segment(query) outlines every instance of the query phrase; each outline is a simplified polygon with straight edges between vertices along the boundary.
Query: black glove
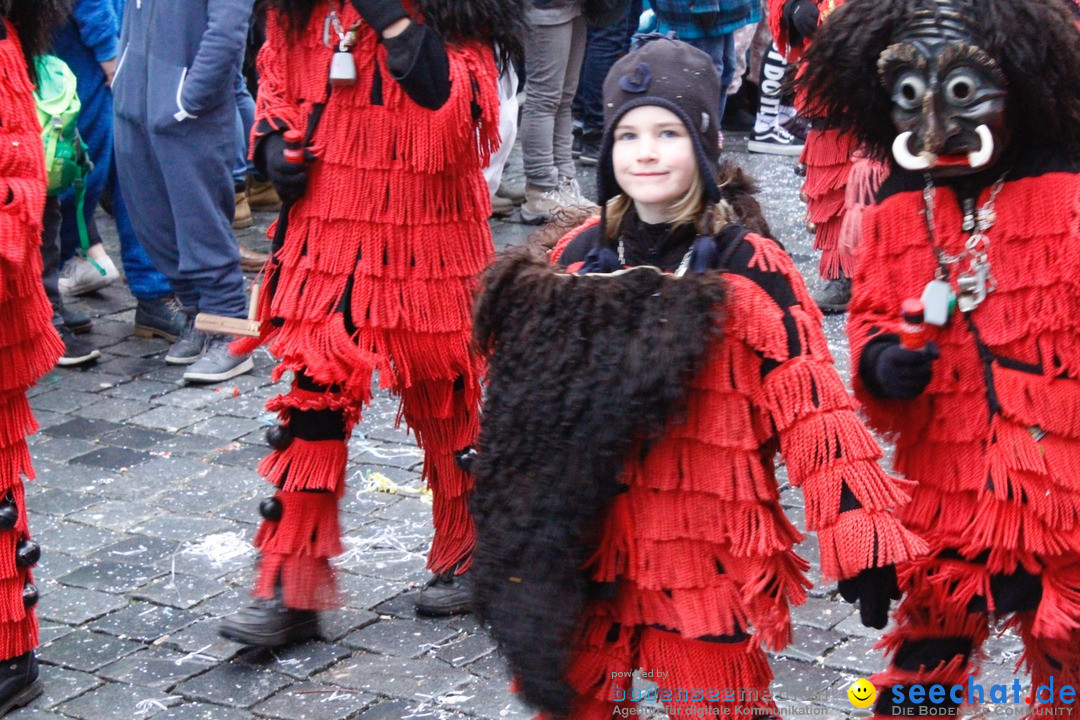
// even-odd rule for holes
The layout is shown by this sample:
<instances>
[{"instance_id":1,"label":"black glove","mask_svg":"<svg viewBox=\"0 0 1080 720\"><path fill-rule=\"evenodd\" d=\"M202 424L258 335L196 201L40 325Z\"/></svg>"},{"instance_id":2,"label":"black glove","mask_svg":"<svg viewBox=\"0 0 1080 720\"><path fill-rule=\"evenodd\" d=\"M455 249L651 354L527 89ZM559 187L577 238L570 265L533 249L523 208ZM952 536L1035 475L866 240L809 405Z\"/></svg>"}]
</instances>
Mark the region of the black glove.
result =
<instances>
[{"instance_id":1,"label":"black glove","mask_svg":"<svg viewBox=\"0 0 1080 720\"><path fill-rule=\"evenodd\" d=\"M305 148L305 163L296 163L285 160L284 153L286 143L282 133L273 133L266 136L260 143L259 151L263 153L263 159L268 179L282 200L286 202L295 202L305 195L308 179L308 166L316 158Z\"/></svg>"},{"instance_id":2,"label":"black glove","mask_svg":"<svg viewBox=\"0 0 1080 720\"><path fill-rule=\"evenodd\" d=\"M351 0L353 5L367 24L380 36L390 26L402 19L409 17L399 0Z\"/></svg>"},{"instance_id":3,"label":"black glove","mask_svg":"<svg viewBox=\"0 0 1080 720\"><path fill-rule=\"evenodd\" d=\"M864 626L883 630L887 623L891 600L899 600L900 594L895 566L890 565L881 567L870 568L862 571L855 577L839 581L838 586L839 592L847 602L854 603L858 600L861 621Z\"/></svg>"},{"instance_id":4,"label":"black glove","mask_svg":"<svg viewBox=\"0 0 1080 720\"><path fill-rule=\"evenodd\" d=\"M868 387L876 394L884 398L905 400L915 398L925 390L931 379L932 373L932 363L940 354L935 343L930 342L921 350L911 350L904 348L896 340L882 347L875 348L876 356L873 360L872 372L867 374L865 367L860 369L862 376Z\"/></svg>"},{"instance_id":5,"label":"black glove","mask_svg":"<svg viewBox=\"0 0 1080 720\"><path fill-rule=\"evenodd\" d=\"M804 41L812 38L819 24L819 10L817 4L812 0L787 0L783 6L782 17L789 34L792 45L801 45Z\"/></svg>"}]
</instances>

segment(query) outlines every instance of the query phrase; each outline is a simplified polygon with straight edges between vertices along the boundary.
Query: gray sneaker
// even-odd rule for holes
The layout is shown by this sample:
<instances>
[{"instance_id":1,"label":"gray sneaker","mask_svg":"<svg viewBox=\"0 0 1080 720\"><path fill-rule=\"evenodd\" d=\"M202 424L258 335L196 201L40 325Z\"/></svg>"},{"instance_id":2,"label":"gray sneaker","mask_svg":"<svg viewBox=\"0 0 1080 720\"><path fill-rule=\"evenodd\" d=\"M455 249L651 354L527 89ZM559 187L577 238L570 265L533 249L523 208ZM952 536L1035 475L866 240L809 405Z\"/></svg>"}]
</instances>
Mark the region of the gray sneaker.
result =
<instances>
[{"instance_id":1,"label":"gray sneaker","mask_svg":"<svg viewBox=\"0 0 1080 720\"><path fill-rule=\"evenodd\" d=\"M227 380L252 370L254 365L250 355L236 356L230 353L229 348L232 338L226 335L212 334L209 338L205 353L184 372L183 379L192 383L213 383Z\"/></svg>"},{"instance_id":2,"label":"gray sneaker","mask_svg":"<svg viewBox=\"0 0 1080 720\"><path fill-rule=\"evenodd\" d=\"M165 358L166 363L173 365L188 365L193 363L203 355L209 339L207 334L194 328L194 320L197 310L190 308L184 308L185 322L182 331L168 352Z\"/></svg>"},{"instance_id":3,"label":"gray sneaker","mask_svg":"<svg viewBox=\"0 0 1080 720\"><path fill-rule=\"evenodd\" d=\"M522 221L527 224L540 224L553 221L559 214L566 212L569 202L559 187L545 188L530 185L526 185L525 202L520 209Z\"/></svg>"},{"instance_id":4,"label":"gray sneaker","mask_svg":"<svg viewBox=\"0 0 1080 720\"><path fill-rule=\"evenodd\" d=\"M559 180L559 184L558 188L564 199L564 203L568 206L584 210L591 211L598 209L598 205L585 197L579 184L576 178L572 178L563 176Z\"/></svg>"}]
</instances>

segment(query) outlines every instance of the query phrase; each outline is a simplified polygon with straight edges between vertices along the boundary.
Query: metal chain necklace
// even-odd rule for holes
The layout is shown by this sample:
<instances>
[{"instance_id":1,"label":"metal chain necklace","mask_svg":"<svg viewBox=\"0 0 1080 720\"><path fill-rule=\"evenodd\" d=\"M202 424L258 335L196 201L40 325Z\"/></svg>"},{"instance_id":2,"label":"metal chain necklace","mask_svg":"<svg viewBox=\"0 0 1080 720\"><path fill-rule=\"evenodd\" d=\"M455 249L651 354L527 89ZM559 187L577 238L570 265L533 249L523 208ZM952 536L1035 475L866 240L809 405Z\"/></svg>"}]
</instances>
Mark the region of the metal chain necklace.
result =
<instances>
[{"instance_id":1,"label":"metal chain necklace","mask_svg":"<svg viewBox=\"0 0 1080 720\"><path fill-rule=\"evenodd\" d=\"M970 233L962 252L952 255L944 252L935 241L934 202L935 186L932 178L927 174L923 195L926 221L931 245L938 260L937 276L924 288L923 301L927 311L926 322L936 325L947 324L953 305L963 313L969 313L976 309L996 287L996 282L991 273L988 254L990 239L988 233L996 221L995 200L1003 188L1005 180L1004 173L992 186L986 203L976 210L974 199L966 199L963 204L962 231ZM967 269L956 276L957 289L954 293L949 282L950 268L968 260Z\"/></svg>"}]
</instances>

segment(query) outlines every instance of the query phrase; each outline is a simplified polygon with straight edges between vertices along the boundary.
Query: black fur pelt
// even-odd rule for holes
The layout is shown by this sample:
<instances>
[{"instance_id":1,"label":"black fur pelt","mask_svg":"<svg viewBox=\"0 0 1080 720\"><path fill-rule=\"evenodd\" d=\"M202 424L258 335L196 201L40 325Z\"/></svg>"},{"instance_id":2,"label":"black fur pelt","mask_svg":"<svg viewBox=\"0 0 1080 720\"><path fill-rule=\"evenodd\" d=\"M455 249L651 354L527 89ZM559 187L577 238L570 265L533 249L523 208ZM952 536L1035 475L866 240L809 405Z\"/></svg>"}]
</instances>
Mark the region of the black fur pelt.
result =
<instances>
[{"instance_id":1,"label":"black fur pelt","mask_svg":"<svg viewBox=\"0 0 1080 720\"><path fill-rule=\"evenodd\" d=\"M51 48L53 32L68 20L71 9L72 0L0 0L0 13L11 22L15 28L25 56L30 77L36 83L37 77L32 58L46 52Z\"/></svg>"},{"instance_id":2,"label":"black fur pelt","mask_svg":"<svg viewBox=\"0 0 1080 720\"><path fill-rule=\"evenodd\" d=\"M1008 81L1007 113L1014 134L1010 144L1014 149L1053 150L1072 157L1080 157L1080 36L1069 9L1062 0L954 0L964 16L971 19L975 42L996 61ZM896 132L890 117L892 101L878 78L877 59L913 12L935 8L936 0L850 0L833 12L819 30L804 58L805 64L799 81L809 100L812 115L828 127L851 130L879 159L887 157Z\"/></svg>"},{"instance_id":3,"label":"black fur pelt","mask_svg":"<svg viewBox=\"0 0 1080 720\"><path fill-rule=\"evenodd\" d=\"M488 385L474 470L476 480L470 503L478 534L470 575L475 612L487 624L517 679L524 701L559 718L566 718L575 695L565 679L573 640L587 596L588 582L583 566L596 547L598 533L614 496L620 491L619 476L631 447L644 447L684 410L687 385L702 365L710 344L717 339L724 291L720 275L713 273L676 278L647 268L600 276L563 274L552 268L537 250L526 248L508 252L484 273L474 316L474 341L488 360Z\"/></svg>"},{"instance_id":4,"label":"black fur pelt","mask_svg":"<svg viewBox=\"0 0 1080 720\"><path fill-rule=\"evenodd\" d=\"M457 43L473 40L480 40L498 44L501 61L520 60L523 56L523 44L528 27L525 16L527 0L411 0L406 0L405 7L412 7L447 41ZM305 27L316 6L322 4L324 0L270 0L270 6L276 8L289 18L291 28L298 29ZM348 0L340 0L341 5Z\"/></svg>"}]
</instances>

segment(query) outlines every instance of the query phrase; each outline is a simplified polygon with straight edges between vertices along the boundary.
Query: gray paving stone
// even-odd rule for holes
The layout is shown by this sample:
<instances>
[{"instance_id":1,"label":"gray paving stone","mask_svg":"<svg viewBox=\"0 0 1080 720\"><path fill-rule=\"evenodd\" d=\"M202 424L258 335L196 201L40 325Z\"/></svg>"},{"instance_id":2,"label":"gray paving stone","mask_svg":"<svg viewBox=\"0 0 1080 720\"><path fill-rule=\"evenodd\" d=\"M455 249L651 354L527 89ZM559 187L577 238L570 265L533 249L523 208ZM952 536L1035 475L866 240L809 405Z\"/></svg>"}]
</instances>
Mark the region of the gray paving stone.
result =
<instances>
[{"instance_id":1,"label":"gray paving stone","mask_svg":"<svg viewBox=\"0 0 1080 720\"><path fill-rule=\"evenodd\" d=\"M379 703L369 708L359 715L355 720L401 720L405 718L437 718L441 720L455 720L466 717L462 714L443 711L426 702L411 700L392 700Z\"/></svg>"},{"instance_id":2,"label":"gray paving stone","mask_svg":"<svg viewBox=\"0 0 1080 720\"><path fill-rule=\"evenodd\" d=\"M495 678L508 681L510 676L505 660L496 652L489 654L468 665L463 667L475 676L486 678Z\"/></svg>"},{"instance_id":3,"label":"gray paving stone","mask_svg":"<svg viewBox=\"0 0 1080 720\"><path fill-rule=\"evenodd\" d=\"M90 625L91 629L103 632L120 637L129 638L146 642L151 642L193 623L199 618L197 614L184 610L141 602L136 602L127 607L100 618Z\"/></svg>"},{"instance_id":4,"label":"gray paving stone","mask_svg":"<svg viewBox=\"0 0 1080 720\"><path fill-rule=\"evenodd\" d=\"M792 615L795 625L806 625L824 630L832 629L840 623L853 615L857 618L855 606L844 602L819 598L808 598L807 602L803 605L793 609Z\"/></svg>"},{"instance_id":5,"label":"gray paving stone","mask_svg":"<svg viewBox=\"0 0 1080 720\"><path fill-rule=\"evenodd\" d=\"M177 514L157 516L148 521L137 524L131 528L132 532L143 534L166 540L186 541L220 531L230 529L230 524L222 519Z\"/></svg>"},{"instance_id":6,"label":"gray paving stone","mask_svg":"<svg viewBox=\"0 0 1080 720\"><path fill-rule=\"evenodd\" d=\"M877 638L854 638L846 641L838 647L829 655L823 661L826 667L857 673L869 668L884 667L884 656L880 650L874 650Z\"/></svg>"},{"instance_id":7,"label":"gray paving stone","mask_svg":"<svg viewBox=\"0 0 1080 720\"><path fill-rule=\"evenodd\" d=\"M154 499L154 504L160 507L190 514L210 514L217 515L220 508L235 501L238 494L244 489L232 483L230 468L214 465L207 465L203 475L186 480L184 485L163 493Z\"/></svg>"},{"instance_id":8,"label":"gray paving stone","mask_svg":"<svg viewBox=\"0 0 1080 720\"><path fill-rule=\"evenodd\" d=\"M148 453L115 447L104 447L98 450L93 451L72 459L73 463L106 469L120 471L140 465L150 460L152 456Z\"/></svg>"},{"instance_id":9,"label":"gray paving stone","mask_svg":"<svg viewBox=\"0 0 1080 720\"><path fill-rule=\"evenodd\" d=\"M312 641L274 649L256 649L241 655L237 660L259 667L265 667L301 680L307 678L354 654L349 648L317 641Z\"/></svg>"},{"instance_id":10,"label":"gray paving stone","mask_svg":"<svg viewBox=\"0 0 1080 720\"><path fill-rule=\"evenodd\" d=\"M146 401L176 389L176 385L172 383L157 382L141 379L137 382L129 382L104 391L107 396L133 400ZM140 373L127 370L126 366L135 365L134 369L141 367L151 367L157 364L151 361L124 359L120 359L106 363L111 371L129 375L136 375Z\"/></svg>"},{"instance_id":11,"label":"gray paving stone","mask_svg":"<svg viewBox=\"0 0 1080 720\"><path fill-rule=\"evenodd\" d=\"M245 445L238 443L231 443L213 457L215 463L232 467L248 467L255 468L262 459L269 453L265 444L255 445Z\"/></svg>"},{"instance_id":12,"label":"gray paving stone","mask_svg":"<svg viewBox=\"0 0 1080 720\"><path fill-rule=\"evenodd\" d=\"M107 433L120 429L121 425L107 420L97 420L79 417L71 419L66 422L41 431L43 435L56 438L63 438L89 440L99 439Z\"/></svg>"},{"instance_id":13,"label":"gray paving stone","mask_svg":"<svg viewBox=\"0 0 1080 720\"><path fill-rule=\"evenodd\" d=\"M39 659L46 663L91 673L106 665L137 651L145 647L141 643L79 629L39 648L37 652Z\"/></svg>"},{"instance_id":14,"label":"gray paving stone","mask_svg":"<svg viewBox=\"0 0 1080 720\"><path fill-rule=\"evenodd\" d=\"M58 438L50 439L46 438L33 444L31 448L32 458L62 463L96 450L101 447L92 441L66 438Z\"/></svg>"},{"instance_id":15,"label":"gray paving stone","mask_svg":"<svg viewBox=\"0 0 1080 720\"><path fill-rule=\"evenodd\" d=\"M41 560L34 569L35 582L40 588L43 583L56 581L56 579L80 567L85 561L45 547L43 551Z\"/></svg>"},{"instance_id":16,"label":"gray paving stone","mask_svg":"<svg viewBox=\"0 0 1080 720\"><path fill-rule=\"evenodd\" d=\"M415 609L415 604L420 591L411 591L399 595L376 606L371 609L375 612L385 616L391 616L404 619L419 619Z\"/></svg>"},{"instance_id":17,"label":"gray paving stone","mask_svg":"<svg viewBox=\"0 0 1080 720\"><path fill-rule=\"evenodd\" d=\"M161 486L161 491L166 491L190 479L205 476L211 468L207 463L188 458L172 456L168 457L157 457L137 470L137 474L141 476L155 479Z\"/></svg>"},{"instance_id":18,"label":"gray paving stone","mask_svg":"<svg viewBox=\"0 0 1080 720\"><path fill-rule=\"evenodd\" d=\"M201 576L178 573L173 573L160 578L132 592L131 597L138 599L146 599L158 604L184 609L188 609L224 591L226 587L218 580Z\"/></svg>"},{"instance_id":19,"label":"gray paving stone","mask_svg":"<svg viewBox=\"0 0 1080 720\"><path fill-rule=\"evenodd\" d=\"M170 344L164 340L155 339L149 340L133 339L114 344L109 346L109 353L116 355L134 357L151 357L168 350Z\"/></svg>"},{"instance_id":20,"label":"gray paving stone","mask_svg":"<svg viewBox=\"0 0 1080 720\"><path fill-rule=\"evenodd\" d=\"M204 411L185 408L165 407L157 407L145 413L132 417L129 421L137 425L174 432L191 426L201 421L208 419L211 415Z\"/></svg>"},{"instance_id":21,"label":"gray paving stone","mask_svg":"<svg viewBox=\"0 0 1080 720\"><path fill-rule=\"evenodd\" d=\"M316 683L305 682L291 686L252 708L254 712L262 716L287 720L343 720L354 717L358 711L363 710L378 700L376 696L355 690Z\"/></svg>"},{"instance_id":22,"label":"gray paving stone","mask_svg":"<svg viewBox=\"0 0 1080 720\"><path fill-rule=\"evenodd\" d=\"M155 563L176 553L182 546L181 542L142 535L129 535L120 541L98 549L91 557L97 559L146 565Z\"/></svg>"},{"instance_id":23,"label":"gray paving stone","mask_svg":"<svg viewBox=\"0 0 1080 720\"><path fill-rule=\"evenodd\" d=\"M82 720L101 720L105 718L141 718L154 717L171 705L180 702L180 698L125 684L109 683L62 704L58 709L63 713Z\"/></svg>"},{"instance_id":24,"label":"gray paving stone","mask_svg":"<svg viewBox=\"0 0 1080 720\"><path fill-rule=\"evenodd\" d=\"M455 638L454 642L447 644L436 652L434 656L456 668L468 665L494 652L496 648L495 642L485 633L475 633L460 639Z\"/></svg>"},{"instance_id":25,"label":"gray paving stone","mask_svg":"<svg viewBox=\"0 0 1080 720\"><path fill-rule=\"evenodd\" d=\"M342 642L349 647L398 657L415 658L448 644L460 632L440 624L391 619L383 620L365 627L347 636Z\"/></svg>"},{"instance_id":26,"label":"gray paving stone","mask_svg":"<svg viewBox=\"0 0 1080 720\"><path fill-rule=\"evenodd\" d=\"M218 415L192 424L192 431L204 435L231 441L260 429L261 423L254 419L222 415Z\"/></svg>"},{"instance_id":27,"label":"gray paving stone","mask_svg":"<svg viewBox=\"0 0 1080 720\"><path fill-rule=\"evenodd\" d=\"M455 698L452 707L478 717L493 720L532 720L537 714L535 710L531 710L517 699L509 694L507 681L494 680L478 680L464 689L459 698ZM442 706L448 706L444 699Z\"/></svg>"},{"instance_id":28,"label":"gray paving stone","mask_svg":"<svg viewBox=\"0 0 1080 720\"><path fill-rule=\"evenodd\" d=\"M452 668L440 661L428 658L414 659L377 655L362 655L343 661L314 677L315 681L357 689L372 693L398 698L412 698L418 696L434 697L463 688L472 681L473 676L462 670Z\"/></svg>"},{"instance_id":29,"label":"gray paving stone","mask_svg":"<svg viewBox=\"0 0 1080 720\"><path fill-rule=\"evenodd\" d=\"M54 641L74 631L73 627L60 623L56 623L45 621L39 621L39 641L41 645L45 645ZM35 582L37 582L36 575Z\"/></svg>"},{"instance_id":30,"label":"gray paving stone","mask_svg":"<svg viewBox=\"0 0 1080 720\"><path fill-rule=\"evenodd\" d=\"M783 650L779 651L777 655L797 660L812 662L821 658L834 648L838 647L844 640L844 636L835 632L804 626L796 628L792 642Z\"/></svg>"},{"instance_id":31,"label":"gray paving stone","mask_svg":"<svg viewBox=\"0 0 1080 720\"><path fill-rule=\"evenodd\" d=\"M33 707L24 707L13 711L5 716L8 720L63 720L64 716L53 713Z\"/></svg>"},{"instance_id":32,"label":"gray paving stone","mask_svg":"<svg viewBox=\"0 0 1080 720\"><path fill-rule=\"evenodd\" d=\"M232 662L220 665L203 674L182 683L172 691L188 699L238 707L250 707L292 683L290 676L265 668L260 668L245 664Z\"/></svg>"},{"instance_id":33,"label":"gray paving stone","mask_svg":"<svg viewBox=\"0 0 1080 720\"><path fill-rule=\"evenodd\" d=\"M159 642L176 648L192 656L192 662L198 662L205 658L218 662L229 660L247 649L244 645L222 638L218 633L220 618L216 616L204 616L195 623L161 638Z\"/></svg>"},{"instance_id":34,"label":"gray paving stone","mask_svg":"<svg viewBox=\"0 0 1080 720\"><path fill-rule=\"evenodd\" d=\"M139 651L115 661L104 667L97 673L99 677L116 682L138 685L165 691L179 683L205 671L212 665L210 659L192 658L187 654L160 647L146 648L140 645Z\"/></svg>"},{"instance_id":35,"label":"gray paving stone","mask_svg":"<svg viewBox=\"0 0 1080 720\"><path fill-rule=\"evenodd\" d=\"M343 572L339 574L338 581L344 603L349 607L361 609L371 609L388 599L401 592L402 588L400 583L355 575Z\"/></svg>"},{"instance_id":36,"label":"gray paving stone","mask_svg":"<svg viewBox=\"0 0 1080 720\"><path fill-rule=\"evenodd\" d=\"M31 708L52 709L62 703L99 686L103 683L92 675L84 672L69 670L44 664L39 667L43 684L43 694L31 704Z\"/></svg>"},{"instance_id":37,"label":"gray paving stone","mask_svg":"<svg viewBox=\"0 0 1080 720\"><path fill-rule=\"evenodd\" d=\"M59 578L58 581L64 584L98 590L115 594L127 594L165 573L161 569L141 565L106 561L87 564Z\"/></svg>"},{"instance_id":38,"label":"gray paving stone","mask_svg":"<svg viewBox=\"0 0 1080 720\"><path fill-rule=\"evenodd\" d=\"M35 412L39 410L63 413L70 413L95 402L95 396L88 393L74 392L63 389L57 388L49 391L36 394L32 399L31 405Z\"/></svg>"},{"instance_id":39,"label":"gray paving stone","mask_svg":"<svg viewBox=\"0 0 1080 720\"><path fill-rule=\"evenodd\" d=\"M156 716L156 720L251 720L252 716L250 712L224 706L194 702L184 702Z\"/></svg>"},{"instance_id":40,"label":"gray paving stone","mask_svg":"<svg viewBox=\"0 0 1080 720\"><path fill-rule=\"evenodd\" d=\"M26 508L32 513L41 513L51 515L63 516L86 508L98 502L98 498L92 495L72 492L51 487L44 488L31 485L26 496Z\"/></svg>"},{"instance_id":41,"label":"gray paving stone","mask_svg":"<svg viewBox=\"0 0 1080 720\"><path fill-rule=\"evenodd\" d=\"M91 419L99 419L115 421L124 421L135 415L140 414L146 411L146 406L145 402L106 397L97 397L96 402L79 409L79 415Z\"/></svg>"},{"instance_id":42,"label":"gray paving stone","mask_svg":"<svg viewBox=\"0 0 1080 720\"><path fill-rule=\"evenodd\" d=\"M191 409L200 409L220 399L220 394L215 387L205 387L191 386L178 388L174 387L168 392L163 394L157 399L159 403L170 406Z\"/></svg>"},{"instance_id":43,"label":"gray paving stone","mask_svg":"<svg viewBox=\"0 0 1080 720\"><path fill-rule=\"evenodd\" d=\"M332 642L337 642L352 632L358 629L379 621L380 616L373 612L366 610L359 610L351 608L342 608L336 610L320 613L319 621L320 627L320 636L325 640Z\"/></svg>"},{"instance_id":44,"label":"gray paving stone","mask_svg":"<svg viewBox=\"0 0 1080 720\"><path fill-rule=\"evenodd\" d=\"M159 510L142 504L117 500L108 500L70 514L68 519L85 524L119 531L123 531L138 523L159 514Z\"/></svg>"},{"instance_id":45,"label":"gray paving stone","mask_svg":"<svg viewBox=\"0 0 1080 720\"><path fill-rule=\"evenodd\" d=\"M35 538L48 553L50 551L64 553L74 556L84 556L98 549L119 541L124 537L121 533L71 522L65 520L50 528L35 533Z\"/></svg>"},{"instance_id":46,"label":"gray paving stone","mask_svg":"<svg viewBox=\"0 0 1080 720\"><path fill-rule=\"evenodd\" d=\"M789 700L814 702L825 698L828 689L838 681L838 671L805 662L783 658L777 658L769 660L775 675L771 688L775 696Z\"/></svg>"},{"instance_id":47,"label":"gray paving stone","mask_svg":"<svg viewBox=\"0 0 1080 720\"><path fill-rule=\"evenodd\" d=\"M120 597L97 591L78 588L67 588L61 593L51 593L42 598L37 608L38 616L44 619L71 625L80 625L127 605L127 601Z\"/></svg>"}]
</instances>

